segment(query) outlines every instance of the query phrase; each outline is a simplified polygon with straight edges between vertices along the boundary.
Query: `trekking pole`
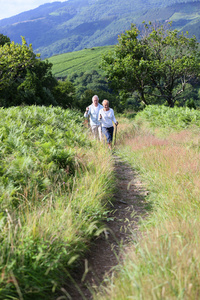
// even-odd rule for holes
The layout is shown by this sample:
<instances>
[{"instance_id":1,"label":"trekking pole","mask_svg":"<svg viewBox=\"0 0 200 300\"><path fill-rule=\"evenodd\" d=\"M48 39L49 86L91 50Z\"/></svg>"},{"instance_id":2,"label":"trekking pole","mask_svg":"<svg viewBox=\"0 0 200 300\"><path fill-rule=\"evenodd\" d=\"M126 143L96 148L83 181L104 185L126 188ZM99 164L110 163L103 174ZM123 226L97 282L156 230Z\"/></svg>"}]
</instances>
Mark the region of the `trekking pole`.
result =
<instances>
[{"instance_id":1,"label":"trekking pole","mask_svg":"<svg viewBox=\"0 0 200 300\"><path fill-rule=\"evenodd\" d=\"M117 131L117 125L115 125L115 134L114 147L116 145L116 141Z\"/></svg>"},{"instance_id":2,"label":"trekking pole","mask_svg":"<svg viewBox=\"0 0 200 300\"><path fill-rule=\"evenodd\" d=\"M100 113L98 120L100 123L100 141L102 141L102 116Z\"/></svg>"},{"instance_id":3,"label":"trekking pole","mask_svg":"<svg viewBox=\"0 0 200 300\"><path fill-rule=\"evenodd\" d=\"M87 108L87 117L88 127L89 131L91 129L90 126L90 121L89 108Z\"/></svg>"},{"instance_id":4,"label":"trekking pole","mask_svg":"<svg viewBox=\"0 0 200 300\"><path fill-rule=\"evenodd\" d=\"M90 128L89 117L89 113L87 118L88 124L88 130Z\"/></svg>"}]
</instances>

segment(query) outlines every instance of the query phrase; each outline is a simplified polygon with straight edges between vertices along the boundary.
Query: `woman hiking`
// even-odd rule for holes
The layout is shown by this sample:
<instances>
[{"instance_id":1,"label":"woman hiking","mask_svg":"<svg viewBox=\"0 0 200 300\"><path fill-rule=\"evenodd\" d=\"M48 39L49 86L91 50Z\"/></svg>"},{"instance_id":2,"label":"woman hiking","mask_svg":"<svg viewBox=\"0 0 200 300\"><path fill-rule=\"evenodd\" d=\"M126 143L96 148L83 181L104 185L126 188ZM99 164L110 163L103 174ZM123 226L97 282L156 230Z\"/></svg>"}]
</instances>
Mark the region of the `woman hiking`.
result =
<instances>
[{"instance_id":1,"label":"woman hiking","mask_svg":"<svg viewBox=\"0 0 200 300\"><path fill-rule=\"evenodd\" d=\"M109 107L109 101L106 99L104 99L102 103L103 104L103 108L99 110L99 118L98 118L101 122L102 129L102 133L105 137L109 148L111 151L112 147L113 133L114 132L113 121L117 127L118 123L115 118L113 109Z\"/></svg>"}]
</instances>

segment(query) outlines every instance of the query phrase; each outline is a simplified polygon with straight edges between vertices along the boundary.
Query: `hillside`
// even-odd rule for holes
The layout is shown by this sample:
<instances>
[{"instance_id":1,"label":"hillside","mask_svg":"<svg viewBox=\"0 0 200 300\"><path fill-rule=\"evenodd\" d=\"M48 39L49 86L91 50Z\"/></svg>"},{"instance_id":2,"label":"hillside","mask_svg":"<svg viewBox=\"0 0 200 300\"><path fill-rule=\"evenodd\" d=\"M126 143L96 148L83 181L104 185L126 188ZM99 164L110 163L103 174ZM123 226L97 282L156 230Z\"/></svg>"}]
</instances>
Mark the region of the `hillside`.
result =
<instances>
[{"instance_id":1,"label":"hillside","mask_svg":"<svg viewBox=\"0 0 200 300\"><path fill-rule=\"evenodd\" d=\"M98 70L98 66L100 63L102 55L109 51L113 49L113 46L104 46L100 47L96 47L88 49L79 50L79 51L70 52L58 55L53 56L47 60L53 64L52 69L53 74L58 78L65 77L71 73L75 73L79 74L82 72L91 71L95 69L96 70L101 71L100 69Z\"/></svg>"},{"instance_id":2,"label":"hillside","mask_svg":"<svg viewBox=\"0 0 200 300\"><path fill-rule=\"evenodd\" d=\"M167 20L173 20L173 26L181 30L189 29L191 34L197 34L199 39L199 27L200 17L198 12L200 11L200 1L183 0L170 0L166 1L156 0L147 0L143 1L135 0L126 0L122 1L118 0L69 0L65 2L55 2L42 5L37 8L0 21L0 32L6 35L12 40L18 43L21 43L21 36L24 36L28 44L31 43L35 52L41 53L42 58L50 57L56 54L81 50L81 49L115 44L120 33L129 28L131 23L136 23L138 27L144 21L155 21L164 22Z\"/></svg>"}]
</instances>

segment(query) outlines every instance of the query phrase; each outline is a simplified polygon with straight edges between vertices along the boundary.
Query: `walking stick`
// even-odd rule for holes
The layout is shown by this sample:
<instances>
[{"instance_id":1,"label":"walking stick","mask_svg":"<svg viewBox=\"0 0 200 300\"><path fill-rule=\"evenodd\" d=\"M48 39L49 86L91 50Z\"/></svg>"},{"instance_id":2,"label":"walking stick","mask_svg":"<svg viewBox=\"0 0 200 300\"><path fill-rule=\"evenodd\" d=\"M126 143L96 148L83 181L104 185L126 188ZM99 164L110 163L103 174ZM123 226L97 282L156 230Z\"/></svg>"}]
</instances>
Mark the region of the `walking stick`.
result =
<instances>
[{"instance_id":1,"label":"walking stick","mask_svg":"<svg viewBox=\"0 0 200 300\"><path fill-rule=\"evenodd\" d=\"M116 141L117 131L117 125L115 125L115 134L114 147L116 145Z\"/></svg>"},{"instance_id":2,"label":"walking stick","mask_svg":"<svg viewBox=\"0 0 200 300\"><path fill-rule=\"evenodd\" d=\"M90 129L90 128L89 115L89 113L87 118L88 124L88 129Z\"/></svg>"},{"instance_id":3,"label":"walking stick","mask_svg":"<svg viewBox=\"0 0 200 300\"><path fill-rule=\"evenodd\" d=\"M91 131L90 122L89 108L88 106L87 111L87 117L88 127L89 131Z\"/></svg>"}]
</instances>

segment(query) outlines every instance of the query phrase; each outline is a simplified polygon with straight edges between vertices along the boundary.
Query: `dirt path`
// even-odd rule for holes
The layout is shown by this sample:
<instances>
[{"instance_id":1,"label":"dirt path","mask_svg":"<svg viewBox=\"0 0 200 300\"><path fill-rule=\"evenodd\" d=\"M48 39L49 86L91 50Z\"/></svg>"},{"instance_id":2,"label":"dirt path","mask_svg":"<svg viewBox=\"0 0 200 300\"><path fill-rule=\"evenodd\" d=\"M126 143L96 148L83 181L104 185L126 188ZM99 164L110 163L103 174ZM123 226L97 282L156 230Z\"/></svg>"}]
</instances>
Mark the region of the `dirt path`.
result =
<instances>
[{"instance_id":1,"label":"dirt path","mask_svg":"<svg viewBox=\"0 0 200 300\"><path fill-rule=\"evenodd\" d=\"M139 179L137 174L129 165L124 163L119 157L115 156L115 171L117 180L116 185L116 192L114 196L112 211L109 216L109 220L106 225L108 229L105 234L96 239L83 263L83 266L77 270L77 274L73 275L74 284L70 288L67 298L73 300L92 299L92 295L91 290L100 286L106 276L111 276L115 266L123 259L123 250L133 239L137 239L138 233L138 222L141 217L145 217L147 214L147 204L145 201L145 197L148 192L143 187ZM58 300L63 298L59 297Z\"/></svg>"}]
</instances>

